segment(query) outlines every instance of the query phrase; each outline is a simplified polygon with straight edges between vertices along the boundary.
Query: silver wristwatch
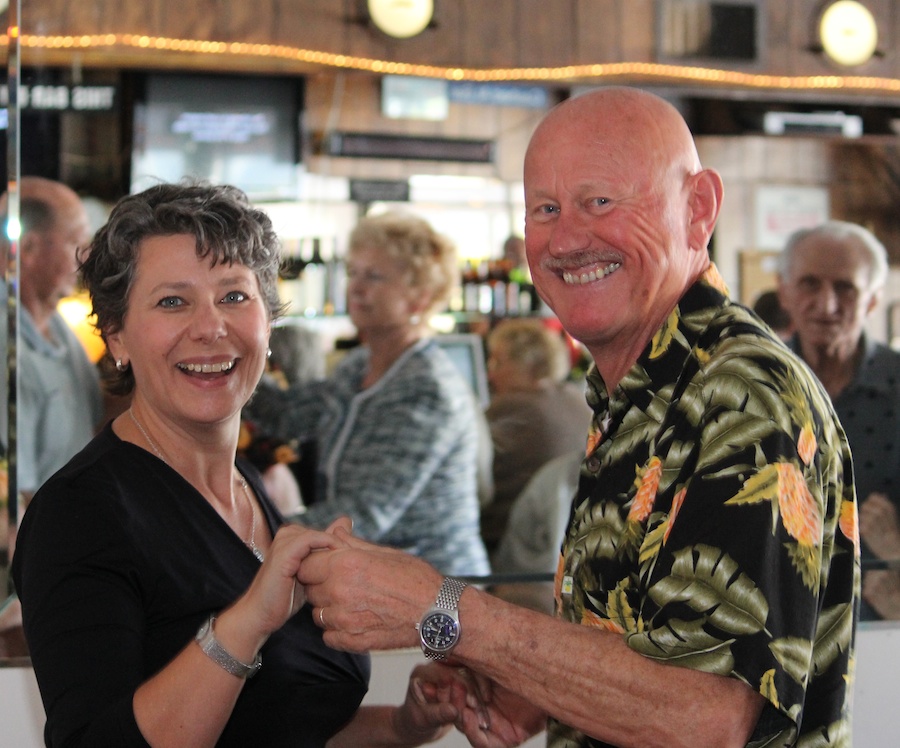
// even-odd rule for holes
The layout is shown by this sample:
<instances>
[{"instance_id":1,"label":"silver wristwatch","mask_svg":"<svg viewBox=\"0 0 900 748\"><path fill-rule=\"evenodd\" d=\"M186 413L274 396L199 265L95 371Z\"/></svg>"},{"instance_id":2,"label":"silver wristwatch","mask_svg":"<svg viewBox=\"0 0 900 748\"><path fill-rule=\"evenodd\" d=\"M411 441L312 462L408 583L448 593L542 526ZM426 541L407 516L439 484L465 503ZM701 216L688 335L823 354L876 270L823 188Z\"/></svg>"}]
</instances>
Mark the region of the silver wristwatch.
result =
<instances>
[{"instance_id":1,"label":"silver wristwatch","mask_svg":"<svg viewBox=\"0 0 900 748\"><path fill-rule=\"evenodd\" d=\"M467 583L447 576L443 582L433 608L427 611L417 626L423 651L427 658L433 660L445 660L460 639L461 631L458 610L458 602Z\"/></svg>"},{"instance_id":2,"label":"silver wristwatch","mask_svg":"<svg viewBox=\"0 0 900 748\"><path fill-rule=\"evenodd\" d=\"M223 648L215 637L214 630L215 615L211 615L199 629L195 638L203 652L218 665L231 674L244 679L249 678L256 674L261 666L261 654L257 653L252 663L248 665L235 658Z\"/></svg>"}]
</instances>

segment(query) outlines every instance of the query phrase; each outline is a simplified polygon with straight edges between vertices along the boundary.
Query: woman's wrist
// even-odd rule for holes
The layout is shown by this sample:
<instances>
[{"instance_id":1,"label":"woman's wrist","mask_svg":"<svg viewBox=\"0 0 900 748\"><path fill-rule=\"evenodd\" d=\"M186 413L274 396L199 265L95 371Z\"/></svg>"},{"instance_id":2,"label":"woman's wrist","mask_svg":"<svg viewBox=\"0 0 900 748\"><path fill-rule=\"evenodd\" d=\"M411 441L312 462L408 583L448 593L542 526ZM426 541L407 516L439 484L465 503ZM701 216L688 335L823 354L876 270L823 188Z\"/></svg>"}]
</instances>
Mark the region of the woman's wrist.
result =
<instances>
[{"instance_id":1,"label":"woman's wrist","mask_svg":"<svg viewBox=\"0 0 900 748\"><path fill-rule=\"evenodd\" d=\"M217 641L235 658L246 663L252 662L270 635L261 631L252 621L253 616L244 615L239 601L215 616L215 633Z\"/></svg>"},{"instance_id":2,"label":"woman's wrist","mask_svg":"<svg viewBox=\"0 0 900 748\"><path fill-rule=\"evenodd\" d=\"M395 748L414 748L435 741L447 731L447 725L424 727L417 725L410 712L409 701L401 705L393 707L390 716L390 724L397 741L394 745Z\"/></svg>"}]
</instances>

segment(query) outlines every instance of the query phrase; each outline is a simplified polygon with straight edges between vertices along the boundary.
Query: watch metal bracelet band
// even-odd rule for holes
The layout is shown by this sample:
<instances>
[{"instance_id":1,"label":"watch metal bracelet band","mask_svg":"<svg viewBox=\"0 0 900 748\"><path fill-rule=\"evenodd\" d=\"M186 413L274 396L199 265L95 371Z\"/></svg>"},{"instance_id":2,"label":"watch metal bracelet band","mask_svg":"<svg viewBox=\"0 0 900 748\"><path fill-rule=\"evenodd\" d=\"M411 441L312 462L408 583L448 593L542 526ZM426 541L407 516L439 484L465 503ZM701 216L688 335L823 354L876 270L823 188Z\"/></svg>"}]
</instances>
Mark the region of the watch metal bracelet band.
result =
<instances>
[{"instance_id":1,"label":"watch metal bracelet band","mask_svg":"<svg viewBox=\"0 0 900 748\"><path fill-rule=\"evenodd\" d=\"M447 577L443 581L434 606L425 614L417 626L424 654L428 659L439 661L446 660L449 653L454 649L460 638L461 630L457 609L461 595L467 584L460 580Z\"/></svg>"},{"instance_id":2,"label":"watch metal bracelet band","mask_svg":"<svg viewBox=\"0 0 900 748\"><path fill-rule=\"evenodd\" d=\"M435 607L450 610L456 610L462 593L467 584L461 580L449 577L445 577L436 600Z\"/></svg>"},{"instance_id":3,"label":"watch metal bracelet band","mask_svg":"<svg viewBox=\"0 0 900 748\"><path fill-rule=\"evenodd\" d=\"M261 654L257 653L252 663L248 665L237 659L224 649L215 637L214 630L215 615L211 615L200 628L195 638L203 652L218 665L231 674L244 679L252 677L261 668Z\"/></svg>"}]
</instances>

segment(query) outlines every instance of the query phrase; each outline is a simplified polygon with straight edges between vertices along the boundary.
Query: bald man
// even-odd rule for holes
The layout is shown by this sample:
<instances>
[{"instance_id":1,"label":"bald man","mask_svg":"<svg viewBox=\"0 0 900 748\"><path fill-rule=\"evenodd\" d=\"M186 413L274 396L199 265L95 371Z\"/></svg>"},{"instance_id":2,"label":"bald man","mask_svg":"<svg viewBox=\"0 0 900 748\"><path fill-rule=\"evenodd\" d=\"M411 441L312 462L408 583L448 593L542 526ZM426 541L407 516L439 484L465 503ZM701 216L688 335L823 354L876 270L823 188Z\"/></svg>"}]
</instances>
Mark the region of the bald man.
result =
<instances>
[{"instance_id":1,"label":"bald man","mask_svg":"<svg viewBox=\"0 0 900 748\"><path fill-rule=\"evenodd\" d=\"M569 100L551 111L534 132L525 159L526 249L535 286L570 334L587 345L597 365L587 379L594 419L556 578L556 618L507 604L472 586L462 588L417 560L373 547L341 532L347 547L307 556L299 574L328 644L349 649L400 647L421 642L426 655L457 666L422 672L425 698L450 698L473 746L512 746L547 726L549 746L660 746L835 745L849 743L850 677L859 589L858 537L849 448L823 389L801 362L751 312L731 302L706 250L722 204L723 186L718 173L701 167L689 128L672 105L638 89L607 88Z\"/></svg>"},{"instance_id":2,"label":"bald man","mask_svg":"<svg viewBox=\"0 0 900 748\"><path fill-rule=\"evenodd\" d=\"M77 278L76 250L90 240L89 220L82 202L76 193L61 183L37 177L23 177L19 184L21 232L19 245L20 285L19 371L17 395L17 439L18 489L28 498L91 439L102 417L103 404L98 374L77 338L57 311L58 302L75 291ZM0 207L6 213L5 194Z\"/></svg>"}]
</instances>

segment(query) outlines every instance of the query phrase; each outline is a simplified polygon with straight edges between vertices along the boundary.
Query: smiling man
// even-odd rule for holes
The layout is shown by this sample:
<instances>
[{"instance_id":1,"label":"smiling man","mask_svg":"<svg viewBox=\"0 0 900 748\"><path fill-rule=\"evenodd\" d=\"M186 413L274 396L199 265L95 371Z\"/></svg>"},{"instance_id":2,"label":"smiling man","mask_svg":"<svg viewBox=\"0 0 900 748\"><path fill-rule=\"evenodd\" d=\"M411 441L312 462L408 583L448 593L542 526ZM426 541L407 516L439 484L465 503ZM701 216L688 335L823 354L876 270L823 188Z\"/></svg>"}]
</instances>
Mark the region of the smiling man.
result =
<instances>
[{"instance_id":1,"label":"smiling man","mask_svg":"<svg viewBox=\"0 0 900 748\"><path fill-rule=\"evenodd\" d=\"M860 527L864 559L900 560L900 358L900 353L872 340L865 332L865 323L878 307L887 276L888 262L885 248L871 232L856 224L832 220L815 228L800 230L790 237L780 257L779 297L796 330L790 344L810 366L831 397L853 451L857 494L860 502ZM864 572L862 619L900 618L900 574L895 570L873 568Z\"/></svg>"},{"instance_id":2,"label":"smiling man","mask_svg":"<svg viewBox=\"0 0 900 748\"><path fill-rule=\"evenodd\" d=\"M546 726L551 748L614 746L753 746L844 745L850 741L849 704L859 576L855 503L849 449L826 394L807 368L748 310L730 301L706 250L721 206L723 187L718 173L701 167L688 126L672 105L638 89L606 88L564 102L548 114L534 133L525 160L526 250L536 288L570 334L587 345L597 366L587 377L593 423L556 575L556 618L514 606L435 572L423 563L346 536L349 547L309 555L299 573L332 646L350 649L409 647L420 638L427 657L451 660L446 677L455 677L461 665L494 682L482 705L456 698L464 730L474 746L512 746ZM459 620L438 643L413 624L435 614L430 605Z\"/></svg>"}]
</instances>

